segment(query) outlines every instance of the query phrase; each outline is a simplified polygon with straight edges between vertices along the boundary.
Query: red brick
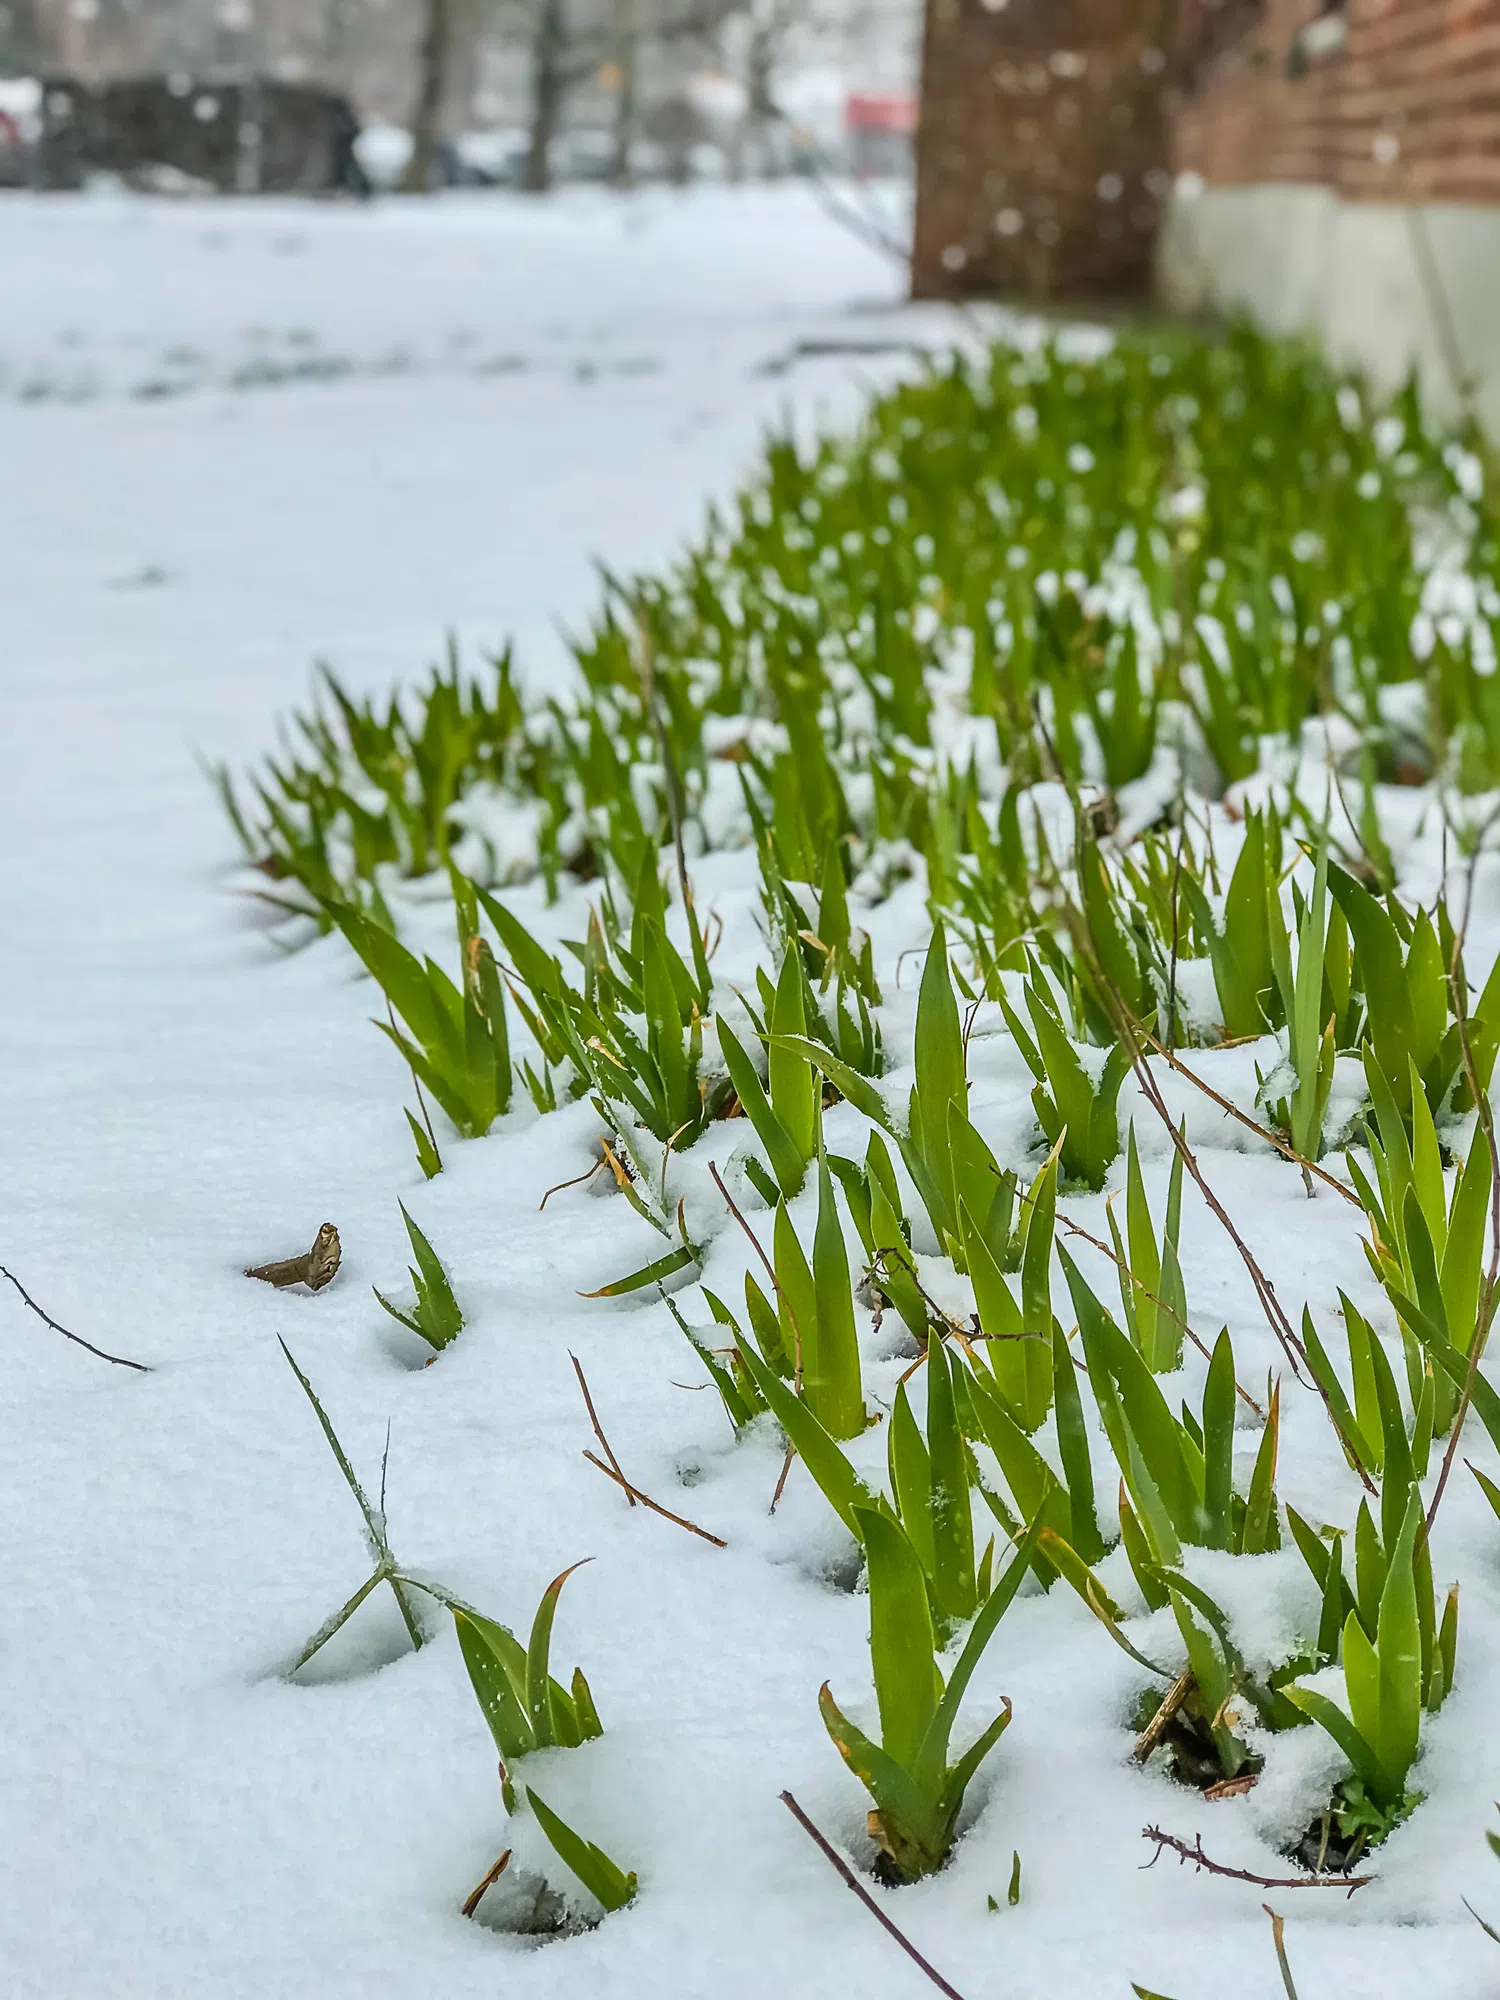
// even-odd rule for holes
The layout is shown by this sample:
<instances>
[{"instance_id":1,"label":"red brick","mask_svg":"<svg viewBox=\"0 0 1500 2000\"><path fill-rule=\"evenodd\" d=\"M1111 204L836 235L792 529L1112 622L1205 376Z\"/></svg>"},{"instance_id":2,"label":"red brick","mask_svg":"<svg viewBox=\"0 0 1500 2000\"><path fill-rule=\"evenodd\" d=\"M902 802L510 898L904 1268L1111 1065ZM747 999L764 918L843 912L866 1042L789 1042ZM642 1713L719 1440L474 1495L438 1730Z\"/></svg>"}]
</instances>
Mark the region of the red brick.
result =
<instances>
[{"instance_id":1,"label":"red brick","mask_svg":"<svg viewBox=\"0 0 1500 2000\"><path fill-rule=\"evenodd\" d=\"M1149 0L1013 0L993 14L975 0L928 0L915 262L917 290L1042 289L1064 294L1141 288L1150 256L1146 233L1132 226L1105 236L1102 227L1155 200L1144 194L1145 176L1163 160L1223 186L1295 181L1320 183L1353 200L1500 201L1500 0L1346 0L1346 40L1289 75L1289 54L1300 31L1324 11L1322 0L1178 0L1171 72L1158 86L1142 76L1139 59L1156 13ZM1036 77L1057 51L1088 55L1084 78ZM1128 184L1112 214L1095 193L1099 176L1112 171ZM1026 227L1011 238L996 235L994 216L1008 206L1025 215ZM1109 101L1130 120L1121 128L1103 114ZM1044 247L1035 233L1042 224L1057 237ZM1379 151L1393 138L1399 150L1388 160Z\"/></svg>"}]
</instances>

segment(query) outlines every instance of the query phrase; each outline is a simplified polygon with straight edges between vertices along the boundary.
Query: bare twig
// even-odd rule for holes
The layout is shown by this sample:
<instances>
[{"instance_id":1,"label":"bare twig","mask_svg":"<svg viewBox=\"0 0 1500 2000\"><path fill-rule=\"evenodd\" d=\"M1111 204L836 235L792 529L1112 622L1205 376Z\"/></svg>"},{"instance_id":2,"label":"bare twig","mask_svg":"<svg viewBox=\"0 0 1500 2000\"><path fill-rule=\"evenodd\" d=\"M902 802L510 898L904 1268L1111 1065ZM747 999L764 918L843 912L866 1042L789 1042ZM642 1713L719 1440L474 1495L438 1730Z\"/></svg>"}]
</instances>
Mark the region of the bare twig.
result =
<instances>
[{"instance_id":1,"label":"bare twig","mask_svg":"<svg viewBox=\"0 0 1500 2000\"><path fill-rule=\"evenodd\" d=\"M1148 1030L1142 1028L1142 1036L1155 1053L1163 1057L1175 1072L1190 1082L1224 1112L1271 1145L1287 1159L1323 1182L1354 1206L1361 1206L1357 1194L1315 1163L1307 1159L1272 1129L1257 1121L1215 1090ZM1256 1040L1260 1037L1242 1037L1241 1041Z\"/></svg>"},{"instance_id":2,"label":"bare twig","mask_svg":"<svg viewBox=\"0 0 1500 2000\"><path fill-rule=\"evenodd\" d=\"M467 1918L473 1918L483 1897L505 1871L510 1861L512 1850L506 1849L484 1877L465 1900L461 1908L461 1914Z\"/></svg>"},{"instance_id":3,"label":"bare twig","mask_svg":"<svg viewBox=\"0 0 1500 2000\"><path fill-rule=\"evenodd\" d=\"M941 1338L951 1335L964 1339L972 1338L1027 1339L1044 1336L1029 1334L1002 1336L973 1335L962 1323L938 1304L917 1278L914 1267L905 1273L927 1307L930 1317L928 1333L937 1330ZM876 1251L870 1267L870 1276L888 1278L888 1260L896 1246L881 1247Z\"/></svg>"},{"instance_id":4,"label":"bare twig","mask_svg":"<svg viewBox=\"0 0 1500 2000\"><path fill-rule=\"evenodd\" d=\"M65 1328L48 1314L29 1294L19 1280L5 1266L0 1266L0 1275L9 1281L25 1303L49 1328L107 1362L139 1372L153 1372L149 1365L112 1354Z\"/></svg>"},{"instance_id":5,"label":"bare twig","mask_svg":"<svg viewBox=\"0 0 1500 2000\"><path fill-rule=\"evenodd\" d=\"M539 1212L544 1210L552 1195L572 1187L590 1182L605 1169L607 1162L601 1157L593 1166L582 1174L550 1187L543 1196L539 1206Z\"/></svg>"},{"instance_id":6,"label":"bare twig","mask_svg":"<svg viewBox=\"0 0 1500 2000\"><path fill-rule=\"evenodd\" d=\"M808 147L804 144L801 150L809 170L809 179L820 204L834 221L909 271L911 259L910 245L901 243L867 199L861 208L851 208L845 204L834 184L829 163L819 147ZM766 106L773 119L791 128L794 122L783 107L772 99Z\"/></svg>"},{"instance_id":7,"label":"bare twig","mask_svg":"<svg viewBox=\"0 0 1500 2000\"><path fill-rule=\"evenodd\" d=\"M1156 1843L1156 1851L1147 1867L1154 1866L1163 1851L1169 1849L1178 1855L1180 1861L1190 1862L1198 1869L1223 1877L1270 1889L1339 1888L1350 1894L1374 1880L1374 1876L1307 1875L1291 1878L1269 1878L1214 1861L1202 1849L1201 1836L1196 1836L1192 1845L1156 1826L1143 1829L1142 1837Z\"/></svg>"},{"instance_id":8,"label":"bare twig","mask_svg":"<svg viewBox=\"0 0 1500 2000\"><path fill-rule=\"evenodd\" d=\"M633 1492L620 1467L600 1423L582 1367L576 1356L570 1352L570 1356L579 1384L593 1431L609 1462L608 1468L626 1493L631 1505L636 1504Z\"/></svg>"},{"instance_id":9,"label":"bare twig","mask_svg":"<svg viewBox=\"0 0 1500 2000\"><path fill-rule=\"evenodd\" d=\"M1182 1316L1163 1299L1143 1284L1129 1266L1122 1261L1113 1250L1100 1239L1058 1210L1055 1219L1074 1236L1081 1238L1112 1262L1129 1280L1133 1286L1180 1325L1185 1335L1205 1359L1212 1360L1211 1350ZM1236 1393L1257 1416L1264 1417L1264 1408L1236 1381Z\"/></svg>"},{"instance_id":10,"label":"bare twig","mask_svg":"<svg viewBox=\"0 0 1500 2000\"><path fill-rule=\"evenodd\" d=\"M606 1464L590 1451L585 1450L583 1456L620 1486L633 1506L638 1504L720 1548L727 1548L727 1542L687 1519L663 1507L640 1489L634 1487L616 1468Z\"/></svg>"},{"instance_id":11,"label":"bare twig","mask_svg":"<svg viewBox=\"0 0 1500 2000\"><path fill-rule=\"evenodd\" d=\"M779 1796L798 1823L818 1847L845 1884L938 1990L952 2000L964 2000L955 1987L939 1973L900 1930L860 1882L848 1865L809 1818L789 1791L783 1791Z\"/></svg>"},{"instance_id":12,"label":"bare twig","mask_svg":"<svg viewBox=\"0 0 1500 2000\"><path fill-rule=\"evenodd\" d=\"M683 1517L660 1505L627 1479L602 1428L583 1370L575 1354L570 1354L592 1428L608 1463L585 1449L583 1456L616 1483L624 1493L631 1508L640 1505L720 1548L728 1547L724 1540Z\"/></svg>"},{"instance_id":13,"label":"bare twig","mask_svg":"<svg viewBox=\"0 0 1500 2000\"><path fill-rule=\"evenodd\" d=\"M1062 911L1080 958L1087 966L1142 1093L1164 1123L1174 1147L1211 1210L1237 1248L1268 1321L1299 1383L1311 1376L1348 1456L1371 1494L1378 1490L1341 1427L1327 1396L1317 1382L1306 1353L1264 1272L1207 1182L1182 1131L1174 1123L1143 1051L1147 1032L1104 967L1097 951L1086 909L1065 896ZM1048 747L1070 801L1074 824L1075 858L1080 879L1087 821L1076 787L1062 763L1043 716L1039 696L1033 692L1032 705L1036 725Z\"/></svg>"}]
</instances>

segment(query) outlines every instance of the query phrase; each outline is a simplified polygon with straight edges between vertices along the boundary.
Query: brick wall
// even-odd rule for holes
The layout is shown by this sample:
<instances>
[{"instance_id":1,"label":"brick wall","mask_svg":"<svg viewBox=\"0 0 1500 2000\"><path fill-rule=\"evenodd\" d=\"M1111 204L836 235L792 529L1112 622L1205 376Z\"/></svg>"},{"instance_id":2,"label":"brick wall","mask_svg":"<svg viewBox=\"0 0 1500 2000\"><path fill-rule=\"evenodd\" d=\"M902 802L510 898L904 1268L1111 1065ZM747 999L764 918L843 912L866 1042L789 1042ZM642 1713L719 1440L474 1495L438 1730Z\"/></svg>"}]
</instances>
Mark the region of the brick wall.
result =
<instances>
[{"instance_id":1,"label":"brick wall","mask_svg":"<svg viewBox=\"0 0 1500 2000\"><path fill-rule=\"evenodd\" d=\"M1353 202L1500 204L1500 0L927 0L913 277L917 297L991 293L1070 299L1147 293L1158 213L1171 173L1194 172L1211 186L1317 185Z\"/></svg>"},{"instance_id":2,"label":"brick wall","mask_svg":"<svg viewBox=\"0 0 1500 2000\"><path fill-rule=\"evenodd\" d=\"M1243 185L1267 181L1317 182L1352 200L1500 202L1500 0L1348 0L1344 8L1326 12L1317 0L1267 0L1231 44L1188 76L1181 108L1172 123L1173 165L1195 171L1212 185ZM1319 47L1330 23L1343 20L1343 43Z\"/></svg>"},{"instance_id":3,"label":"brick wall","mask_svg":"<svg viewBox=\"0 0 1500 2000\"><path fill-rule=\"evenodd\" d=\"M928 0L923 57L923 95L917 142L918 189L913 259L913 291L919 298L997 292L1063 299L1142 293L1149 287L1157 209L1169 183L1161 85L1165 56L1157 46L1160 0Z\"/></svg>"}]
</instances>

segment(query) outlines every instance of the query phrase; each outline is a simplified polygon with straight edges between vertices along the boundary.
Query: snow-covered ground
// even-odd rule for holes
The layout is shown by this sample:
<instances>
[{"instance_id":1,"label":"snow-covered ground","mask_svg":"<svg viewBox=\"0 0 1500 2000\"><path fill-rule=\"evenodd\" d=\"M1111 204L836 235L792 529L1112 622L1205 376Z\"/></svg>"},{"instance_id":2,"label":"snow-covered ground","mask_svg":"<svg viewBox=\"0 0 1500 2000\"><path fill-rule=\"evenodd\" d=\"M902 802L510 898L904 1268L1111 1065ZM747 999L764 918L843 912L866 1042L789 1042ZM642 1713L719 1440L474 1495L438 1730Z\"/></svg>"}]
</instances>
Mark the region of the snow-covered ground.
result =
<instances>
[{"instance_id":1,"label":"snow-covered ground","mask_svg":"<svg viewBox=\"0 0 1500 2000\"><path fill-rule=\"evenodd\" d=\"M839 420L944 320L898 308L899 275L793 189L526 205L501 199L358 209L23 199L0 204L0 455L10 496L0 543L0 1134L0 1257L62 1323L154 1370L131 1375L69 1347L0 1287L0 1965L7 1994L256 2000L393 1995L838 2000L932 1990L839 1884L776 1800L785 1785L840 1840L857 1835L863 1804L818 1721L819 1683L858 1704L868 1687L865 1608L819 1574L836 1541L826 1507L799 1476L767 1517L780 1456L769 1437L739 1447L667 1316L578 1298L650 1254L625 1203L543 1191L587 1165L587 1106L451 1151L443 1178L422 1184L400 1112L404 1080L338 941L282 960L222 886L233 849L196 757L254 757L320 656L363 687L417 672L453 629L466 644L514 638L532 678L561 670L557 624L588 613L595 556L623 569L664 558L781 412ZM974 1716L1013 1694L1017 1714L951 1869L889 1905L968 2000L1126 2000L1132 1980L1183 2000L1266 2000L1278 1983L1258 1891L1143 1863L1139 1826L1157 1818L1254 1868L1254 1801L1207 1807L1128 1765L1123 1713L1140 1677L1061 1591L1007 1621L975 1688ZM506 1838L490 1744L451 1635L400 1657L389 1607L366 1606L330 1679L292 1687L278 1671L365 1574L356 1512L274 1339L286 1336L371 1485L390 1429L388 1508L396 1553L497 1618L522 1626L554 1573L593 1556L562 1597L553 1666L586 1668L607 1733L525 1775L643 1882L638 1904L585 1937L527 1948L457 1914ZM1303 2000L1475 1999L1500 1985L1500 1957L1457 1903L1500 1907L1485 1849L1487 1714L1463 1679L1429 1734L1430 1804L1390 1842L1390 1879L1349 1903L1334 1891L1284 1901ZM1279 1284L1327 1302L1361 1267L1347 1214L1262 1158L1233 1168ZM447 1262L470 1324L430 1371L416 1367L367 1289L400 1290L408 1254L396 1200L406 1199ZM568 1353L574 1352L629 1476L729 1542L722 1551L625 1502L580 1454L592 1442ZM326 1217L343 1232L342 1275L317 1298L251 1285L241 1267L303 1248ZM1242 1336L1254 1312L1201 1215L1187 1225L1189 1295ZM1500 1645L1495 1602L1466 1596L1460 1657ZM1444 1517L1479 1548L1484 1505L1464 1482ZM1023 1902L1005 1907L1013 1849L1023 1856Z\"/></svg>"}]
</instances>

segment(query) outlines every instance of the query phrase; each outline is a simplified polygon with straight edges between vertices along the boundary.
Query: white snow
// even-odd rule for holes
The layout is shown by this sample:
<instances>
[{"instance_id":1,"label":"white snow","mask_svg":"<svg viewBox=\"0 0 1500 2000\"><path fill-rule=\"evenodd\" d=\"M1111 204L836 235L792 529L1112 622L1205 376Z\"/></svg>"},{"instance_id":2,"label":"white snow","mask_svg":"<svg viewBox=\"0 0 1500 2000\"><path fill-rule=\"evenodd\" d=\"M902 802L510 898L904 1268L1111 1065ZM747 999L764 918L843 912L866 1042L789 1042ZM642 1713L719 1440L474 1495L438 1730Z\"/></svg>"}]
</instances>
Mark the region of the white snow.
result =
<instances>
[{"instance_id":1,"label":"white snow","mask_svg":"<svg viewBox=\"0 0 1500 2000\"><path fill-rule=\"evenodd\" d=\"M621 569L663 560L780 414L845 422L904 354L813 351L958 337L943 314L900 308L898 275L792 188L528 205L504 198L346 208L14 198L0 206L8 314L0 335L0 454L12 500L0 549L4 769L0 792L0 1257L62 1323L154 1371L112 1370L0 1296L0 1964L11 1995L216 2000L390 1995L838 2000L929 1991L777 1803L785 1786L837 1842L858 1847L865 1803L817 1718L822 1680L859 1716L870 1705L865 1602L830 1583L844 1539L799 1467L770 1518L781 1451L768 1433L736 1445L665 1310L578 1297L653 1254L626 1203L547 1188L585 1169L597 1122L586 1104L447 1149L444 1176L422 1183L400 1112L404 1080L340 941L277 958L249 911L220 892L235 853L195 754L249 761L322 656L362 688L417 674L445 640L516 645L534 683L562 670L557 624L588 616L595 555ZM948 1871L884 1904L969 2000L1125 2000L1131 1980L1184 2000L1263 2000L1277 1984L1261 1890L1145 1863L1140 1827L1157 1820L1242 1868L1281 1873L1271 1846L1338 1769L1312 1730L1277 1741L1260 1791L1213 1807L1130 1763L1126 1714L1142 1678L1069 1592L1018 1602L977 1676L960 1740L1011 1694L1017 1718L971 1795L970 1830ZM355 1509L273 1338L288 1339L371 1486L391 1427L388 1510L397 1555L502 1621L523 1627L551 1576L590 1555L562 1596L553 1671L587 1671L606 1734L523 1775L642 1882L638 1903L585 1936L531 1948L459 1917L458 1903L508 1840L491 1745L452 1637L402 1653L389 1605L366 1605L321 1684L290 1686L278 1671L366 1573ZM1281 1898L1303 2000L1476 2000L1500 1983L1500 1956L1458 1902L1500 1911L1500 1875L1482 1843L1499 1780L1491 1722L1500 1632L1495 1519L1464 1475L1443 1505L1434 1568L1466 1577L1456 1693L1425 1729L1424 1806L1380 1851L1378 1886ZM1374 1312L1352 1212L1258 1148L1184 1082L1166 1092L1286 1299L1330 1314L1339 1284ZM1184 1270L1195 1324L1231 1324L1247 1384L1277 1359L1227 1242L1193 1197L1184 1202ZM367 1289L399 1292L408 1258L398 1196L431 1234L469 1319L457 1343L423 1370ZM1348 1507L1348 1480L1313 1400L1286 1387L1282 1494L1319 1520ZM1204 1569L1250 1636L1274 1628L1306 1591L1293 1552ZM975 1044L976 1115L1013 1164L1029 1142L1028 1079L1003 1036ZM625 1502L589 1464L573 1352L629 1477L730 1544L722 1551ZM249 1284L241 1267L303 1248L325 1218L343 1232L344 1269L315 1299ZM891 1021L912 1005L892 963L921 931L918 884L887 904L879 940ZM752 939L741 857L721 856L727 958ZM1216 1088L1252 1104L1255 1049L1214 1058ZM711 1247L709 1282L731 1297L747 1247L727 1231ZM871 1393L888 1399L897 1371L889 1330L865 1349ZM1161 1138L1140 1136L1153 1201L1166 1180ZM1024 1863L1021 1907L1004 1906L1013 1850ZM1102 1198L1063 1204L1099 1235ZM710 1143L673 1169L701 1187ZM1175 1643L1162 1620L1139 1628L1144 1649Z\"/></svg>"}]
</instances>

